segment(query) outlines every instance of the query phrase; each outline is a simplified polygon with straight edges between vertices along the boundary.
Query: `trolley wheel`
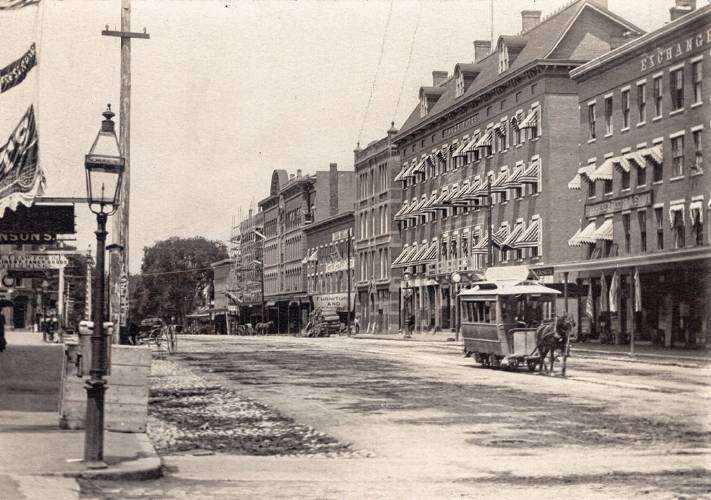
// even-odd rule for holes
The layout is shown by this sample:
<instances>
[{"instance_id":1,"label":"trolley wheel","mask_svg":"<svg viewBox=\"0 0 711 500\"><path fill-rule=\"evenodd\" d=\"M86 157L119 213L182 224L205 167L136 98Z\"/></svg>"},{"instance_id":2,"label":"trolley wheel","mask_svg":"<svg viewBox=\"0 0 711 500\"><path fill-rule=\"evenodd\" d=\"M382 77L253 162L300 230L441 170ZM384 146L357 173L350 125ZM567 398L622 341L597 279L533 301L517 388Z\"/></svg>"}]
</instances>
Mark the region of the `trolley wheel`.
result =
<instances>
[{"instance_id":1,"label":"trolley wheel","mask_svg":"<svg viewBox=\"0 0 711 500\"><path fill-rule=\"evenodd\" d=\"M527 364L527 368L529 372L534 372L536 369L538 362L538 360L534 359L528 359L526 360Z\"/></svg>"}]
</instances>

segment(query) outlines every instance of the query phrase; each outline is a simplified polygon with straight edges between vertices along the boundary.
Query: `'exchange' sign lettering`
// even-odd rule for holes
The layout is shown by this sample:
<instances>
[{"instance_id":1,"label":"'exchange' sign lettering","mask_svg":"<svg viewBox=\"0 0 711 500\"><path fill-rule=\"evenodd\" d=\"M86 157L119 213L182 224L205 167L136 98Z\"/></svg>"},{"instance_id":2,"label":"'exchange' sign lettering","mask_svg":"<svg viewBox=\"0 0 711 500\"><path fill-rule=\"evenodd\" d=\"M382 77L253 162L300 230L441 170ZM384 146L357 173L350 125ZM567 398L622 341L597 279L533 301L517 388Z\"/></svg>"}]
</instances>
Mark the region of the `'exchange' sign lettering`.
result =
<instances>
[{"instance_id":1,"label":"'exchange' sign lettering","mask_svg":"<svg viewBox=\"0 0 711 500\"><path fill-rule=\"evenodd\" d=\"M644 55L641 60L641 71L646 71L690 52L696 48L700 48L706 44L711 43L711 27L704 32L699 32L681 41L662 48L658 48L649 54Z\"/></svg>"}]
</instances>

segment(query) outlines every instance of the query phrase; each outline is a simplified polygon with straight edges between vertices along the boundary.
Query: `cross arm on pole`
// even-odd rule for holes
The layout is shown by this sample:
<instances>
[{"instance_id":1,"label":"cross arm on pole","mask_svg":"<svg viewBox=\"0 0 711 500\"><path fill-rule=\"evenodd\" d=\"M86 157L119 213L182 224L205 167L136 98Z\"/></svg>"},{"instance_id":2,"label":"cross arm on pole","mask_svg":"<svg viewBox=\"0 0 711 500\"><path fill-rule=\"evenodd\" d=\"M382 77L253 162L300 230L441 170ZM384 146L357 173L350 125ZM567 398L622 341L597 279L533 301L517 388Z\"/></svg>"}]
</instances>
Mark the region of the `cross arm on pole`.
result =
<instances>
[{"instance_id":1,"label":"cross arm on pole","mask_svg":"<svg viewBox=\"0 0 711 500\"><path fill-rule=\"evenodd\" d=\"M107 36L123 38L134 38L149 39L150 35L146 32L134 32L124 31L110 30L106 29L101 32L102 36Z\"/></svg>"}]
</instances>

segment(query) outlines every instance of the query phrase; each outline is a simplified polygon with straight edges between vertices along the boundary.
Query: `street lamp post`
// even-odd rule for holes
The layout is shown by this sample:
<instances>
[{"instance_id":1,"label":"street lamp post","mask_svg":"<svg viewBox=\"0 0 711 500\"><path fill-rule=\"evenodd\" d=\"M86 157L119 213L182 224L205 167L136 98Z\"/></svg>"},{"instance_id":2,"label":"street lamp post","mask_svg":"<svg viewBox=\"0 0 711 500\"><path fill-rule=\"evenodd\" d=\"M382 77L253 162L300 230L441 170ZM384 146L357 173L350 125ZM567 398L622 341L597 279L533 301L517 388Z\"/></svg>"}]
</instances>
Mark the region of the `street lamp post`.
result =
<instances>
[{"instance_id":1,"label":"street lamp post","mask_svg":"<svg viewBox=\"0 0 711 500\"><path fill-rule=\"evenodd\" d=\"M104 377L106 370L107 339L103 332L105 285L105 260L106 224L108 216L115 213L120 203L121 184L125 161L120 152L112 118L115 116L108 104L100 130L89 152L85 157L85 164L88 202L91 211L97 215L97 231L95 232L97 241L93 320L94 324L91 339L91 357L90 378L86 381L87 401L84 452L84 461L88 468L106 468L103 457L104 409L104 399L106 384Z\"/></svg>"}]
</instances>

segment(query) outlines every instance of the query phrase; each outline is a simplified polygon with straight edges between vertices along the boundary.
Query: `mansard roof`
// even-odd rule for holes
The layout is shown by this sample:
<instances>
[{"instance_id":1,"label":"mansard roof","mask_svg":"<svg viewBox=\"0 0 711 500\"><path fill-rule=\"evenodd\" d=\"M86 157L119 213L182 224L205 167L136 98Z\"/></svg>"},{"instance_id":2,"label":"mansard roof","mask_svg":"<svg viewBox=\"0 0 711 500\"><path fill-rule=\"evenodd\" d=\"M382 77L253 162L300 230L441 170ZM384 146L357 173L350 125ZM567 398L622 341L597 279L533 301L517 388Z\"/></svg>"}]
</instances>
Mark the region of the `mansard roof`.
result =
<instances>
[{"instance_id":1,"label":"mansard roof","mask_svg":"<svg viewBox=\"0 0 711 500\"><path fill-rule=\"evenodd\" d=\"M460 106L462 102L467 102L517 71L544 61L557 61L550 57L585 9L590 9L601 14L619 26L620 32L629 31L636 33L644 33L639 28L599 5L593 0L576 0L548 17L527 31L514 36L503 36L505 41L520 50L505 72L499 74L498 67L499 63L497 51L495 50L474 64L460 63L455 66L455 74L457 69L480 72L460 97L455 96L456 78L450 78L436 88L442 90L441 95L425 116L421 116L419 105L414 109L401 128L395 140L404 138L422 125L430 122ZM580 64L584 61L574 61Z\"/></svg>"}]
</instances>

